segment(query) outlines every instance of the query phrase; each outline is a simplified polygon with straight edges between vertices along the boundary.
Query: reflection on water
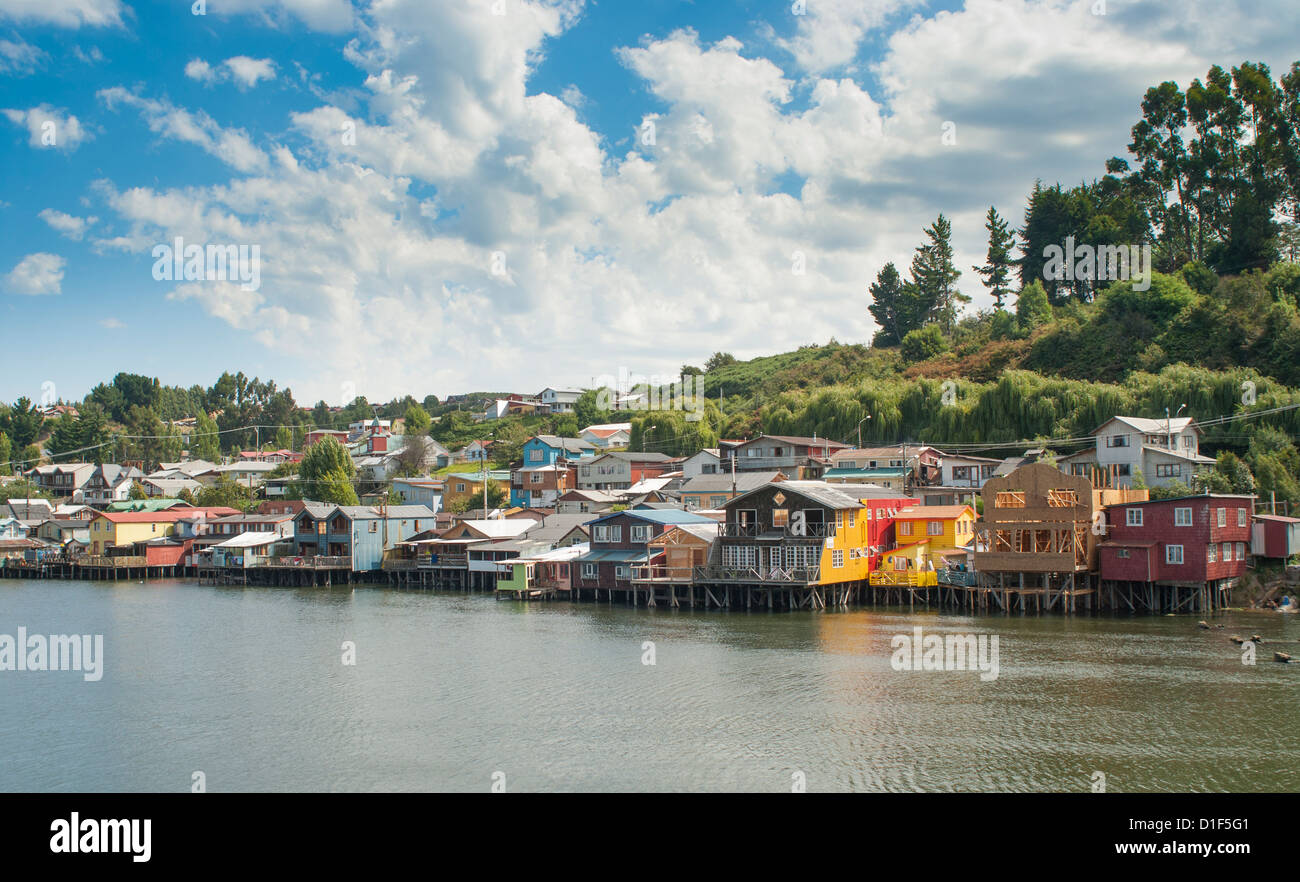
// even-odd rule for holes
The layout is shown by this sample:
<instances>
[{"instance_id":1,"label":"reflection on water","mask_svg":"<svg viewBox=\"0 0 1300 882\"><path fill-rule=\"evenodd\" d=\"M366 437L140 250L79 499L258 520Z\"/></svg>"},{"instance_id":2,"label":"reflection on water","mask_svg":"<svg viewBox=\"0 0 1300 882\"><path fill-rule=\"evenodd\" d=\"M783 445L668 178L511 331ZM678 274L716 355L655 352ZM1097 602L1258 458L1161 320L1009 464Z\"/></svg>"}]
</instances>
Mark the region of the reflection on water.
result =
<instances>
[{"instance_id":1,"label":"reflection on water","mask_svg":"<svg viewBox=\"0 0 1300 882\"><path fill-rule=\"evenodd\" d=\"M0 633L104 634L105 675L89 684L76 673L0 672L0 790L188 790L193 771L204 771L209 790L488 790L495 771L504 772L508 790L788 790L799 772L810 790L1089 790L1093 772L1102 771L1109 791L1300 790L1300 664L1275 664L1267 642L1255 667L1243 666L1232 632L1300 645L1300 616L1237 613L1224 616L1225 630L1201 631L1192 618L972 617L901 611L728 613L500 602L486 596L390 590L213 588L180 581L121 584L0 580ZM891 638L921 625L927 633L1000 635L1000 676L984 683L975 671L899 672L890 667ZM342 664L344 641L356 643L357 665ZM654 641L656 665L642 665L644 641Z\"/></svg>"}]
</instances>

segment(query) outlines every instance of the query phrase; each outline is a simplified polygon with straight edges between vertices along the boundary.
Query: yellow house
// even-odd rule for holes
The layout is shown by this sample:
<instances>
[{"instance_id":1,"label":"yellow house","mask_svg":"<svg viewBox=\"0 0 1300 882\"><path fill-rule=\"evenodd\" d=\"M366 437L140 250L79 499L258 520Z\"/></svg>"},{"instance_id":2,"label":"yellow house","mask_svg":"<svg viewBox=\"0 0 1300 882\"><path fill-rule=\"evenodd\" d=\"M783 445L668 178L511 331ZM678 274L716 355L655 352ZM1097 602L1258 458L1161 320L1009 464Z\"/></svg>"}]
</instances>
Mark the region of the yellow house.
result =
<instances>
[{"instance_id":1,"label":"yellow house","mask_svg":"<svg viewBox=\"0 0 1300 882\"><path fill-rule=\"evenodd\" d=\"M205 508L184 508L153 512L101 512L91 520L89 530L89 554L97 556L107 554L109 549L116 546L128 546L138 542L170 536L174 533L177 521L205 514L209 517L218 517L238 513L235 509L226 507L209 507Z\"/></svg>"},{"instance_id":2,"label":"yellow house","mask_svg":"<svg viewBox=\"0 0 1300 882\"><path fill-rule=\"evenodd\" d=\"M976 514L971 506L963 504L946 506L913 506L897 512L894 517L896 547L882 555L881 571L924 571L945 567L945 555L956 553L973 543Z\"/></svg>"},{"instance_id":3,"label":"yellow house","mask_svg":"<svg viewBox=\"0 0 1300 882\"><path fill-rule=\"evenodd\" d=\"M456 511L455 505L468 497L472 500L471 509L483 506L483 472L454 472L445 475L442 504L444 511ZM509 470L493 470L486 473L489 485L495 481L508 495L511 485L511 476Z\"/></svg>"}]
</instances>

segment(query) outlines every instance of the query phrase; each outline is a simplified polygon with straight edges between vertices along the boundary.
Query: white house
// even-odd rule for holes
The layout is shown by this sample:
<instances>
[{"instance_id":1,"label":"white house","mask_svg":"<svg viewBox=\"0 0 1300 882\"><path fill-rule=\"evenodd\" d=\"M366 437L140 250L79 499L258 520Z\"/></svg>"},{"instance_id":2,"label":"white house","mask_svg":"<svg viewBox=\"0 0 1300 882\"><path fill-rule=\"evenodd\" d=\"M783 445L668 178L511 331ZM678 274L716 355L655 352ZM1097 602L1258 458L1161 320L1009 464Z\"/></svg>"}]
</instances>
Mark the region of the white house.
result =
<instances>
[{"instance_id":1,"label":"white house","mask_svg":"<svg viewBox=\"0 0 1300 882\"><path fill-rule=\"evenodd\" d=\"M704 475L710 475L719 474L721 470L721 461L719 448L705 448L684 460L682 468L683 478L687 480Z\"/></svg>"},{"instance_id":2,"label":"white house","mask_svg":"<svg viewBox=\"0 0 1300 882\"><path fill-rule=\"evenodd\" d=\"M626 447L630 442L631 422L623 423L593 425L583 429L580 433L581 438L598 448L604 449Z\"/></svg>"},{"instance_id":3,"label":"white house","mask_svg":"<svg viewBox=\"0 0 1300 882\"><path fill-rule=\"evenodd\" d=\"M1191 417L1161 419L1115 416L1093 431L1094 446L1078 453L1058 458L1058 466L1068 474L1089 476L1118 488L1131 487L1139 471L1148 487L1162 486L1176 480L1189 484L1194 472L1214 466L1215 459L1199 454L1199 429Z\"/></svg>"},{"instance_id":4,"label":"white house","mask_svg":"<svg viewBox=\"0 0 1300 882\"><path fill-rule=\"evenodd\" d=\"M577 402L583 392L576 390L546 388L538 396L544 409L552 413L573 413Z\"/></svg>"}]
</instances>

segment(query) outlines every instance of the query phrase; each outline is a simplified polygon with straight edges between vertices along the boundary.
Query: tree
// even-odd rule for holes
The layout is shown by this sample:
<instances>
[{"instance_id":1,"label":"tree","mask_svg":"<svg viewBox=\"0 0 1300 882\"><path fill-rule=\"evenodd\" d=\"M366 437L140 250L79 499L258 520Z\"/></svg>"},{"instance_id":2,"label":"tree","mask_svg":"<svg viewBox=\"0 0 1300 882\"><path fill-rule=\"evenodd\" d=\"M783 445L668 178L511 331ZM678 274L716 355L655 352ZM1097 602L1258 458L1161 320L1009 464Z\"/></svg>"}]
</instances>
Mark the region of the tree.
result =
<instances>
[{"instance_id":1,"label":"tree","mask_svg":"<svg viewBox=\"0 0 1300 882\"><path fill-rule=\"evenodd\" d=\"M355 474L355 467L346 449L336 439L327 436L307 449L299 465L299 477L291 492L300 498L345 505L358 505L358 498L350 480Z\"/></svg>"},{"instance_id":2,"label":"tree","mask_svg":"<svg viewBox=\"0 0 1300 882\"><path fill-rule=\"evenodd\" d=\"M1051 321L1053 313L1047 294L1041 282L1034 280L1031 284L1022 289L1017 299L1016 308L1017 323L1022 333L1027 334L1037 327Z\"/></svg>"},{"instance_id":3,"label":"tree","mask_svg":"<svg viewBox=\"0 0 1300 882\"><path fill-rule=\"evenodd\" d=\"M178 493L177 498L192 505L197 505L197 498L189 488L183 487Z\"/></svg>"},{"instance_id":4,"label":"tree","mask_svg":"<svg viewBox=\"0 0 1300 882\"><path fill-rule=\"evenodd\" d=\"M29 398L23 396L18 399L8 413L7 423L8 427L7 432L14 447L20 449L32 444L37 440L43 419L42 415Z\"/></svg>"},{"instance_id":5,"label":"tree","mask_svg":"<svg viewBox=\"0 0 1300 882\"><path fill-rule=\"evenodd\" d=\"M499 508L504 505L508 498L508 494L504 487L497 481L489 479L487 483L487 502L486 506L489 511ZM458 498L452 503L451 508L452 513L464 514L484 507L482 491L478 493Z\"/></svg>"},{"instance_id":6,"label":"tree","mask_svg":"<svg viewBox=\"0 0 1300 882\"><path fill-rule=\"evenodd\" d=\"M603 424L609 421L609 413L599 407L599 400L600 390L586 390L580 395L575 404L575 412L576 420L582 427Z\"/></svg>"},{"instance_id":7,"label":"tree","mask_svg":"<svg viewBox=\"0 0 1300 882\"><path fill-rule=\"evenodd\" d=\"M426 435L420 434L406 434L405 442L395 456L396 466L396 477L413 477L425 474L434 461L433 440Z\"/></svg>"},{"instance_id":8,"label":"tree","mask_svg":"<svg viewBox=\"0 0 1300 882\"><path fill-rule=\"evenodd\" d=\"M0 475L10 475L12 472L12 467L10 463L12 456L12 444L7 434L0 431Z\"/></svg>"},{"instance_id":9,"label":"tree","mask_svg":"<svg viewBox=\"0 0 1300 882\"><path fill-rule=\"evenodd\" d=\"M243 512L249 511L253 506L252 491L247 487L234 481L227 476L222 475L215 484L202 488L197 495L197 505L201 507L220 506L233 508Z\"/></svg>"},{"instance_id":10,"label":"tree","mask_svg":"<svg viewBox=\"0 0 1300 882\"><path fill-rule=\"evenodd\" d=\"M22 469L29 469L39 464L42 458L42 454L39 446L33 443L24 447L19 457L23 462Z\"/></svg>"},{"instance_id":11,"label":"tree","mask_svg":"<svg viewBox=\"0 0 1300 882\"><path fill-rule=\"evenodd\" d=\"M995 308L1000 311L1004 306L1004 299L1011 293L1010 284L1011 269L1013 264L1012 251L1015 244L1015 236L1009 229L1007 221L999 216L994 206L990 206L987 214L985 227L989 234L988 248L985 265L972 267L984 280L984 285L994 297Z\"/></svg>"},{"instance_id":12,"label":"tree","mask_svg":"<svg viewBox=\"0 0 1300 882\"><path fill-rule=\"evenodd\" d=\"M929 324L922 328L909 332L903 339L901 346L901 353L906 361L913 362L926 360L938 355L947 350L948 344L940 327L936 324Z\"/></svg>"},{"instance_id":13,"label":"tree","mask_svg":"<svg viewBox=\"0 0 1300 882\"><path fill-rule=\"evenodd\" d=\"M969 302L971 298L957 290L956 282L962 273L956 269L951 241L951 223L941 213L934 223L923 230L929 242L917 248L911 267L912 282L916 286L919 305L924 308L927 320L937 322L946 334L951 334L955 326L959 305Z\"/></svg>"},{"instance_id":14,"label":"tree","mask_svg":"<svg viewBox=\"0 0 1300 882\"><path fill-rule=\"evenodd\" d=\"M904 284L893 262L882 267L869 289L871 300L868 310L878 327L872 342L873 346L896 346L912 328L912 310L904 307Z\"/></svg>"},{"instance_id":15,"label":"tree","mask_svg":"<svg viewBox=\"0 0 1300 882\"><path fill-rule=\"evenodd\" d=\"M139 500L146 499L150 496L139 481L134 481L129 489L128 494L129 498L133 500Z\"/></svg>"},{"instance_id":16,"label":"tree","mask_svg":"<svg viewBox=\"0 0 1300 882\"><path fill-rule=\"evenodd\" d=\"M282 425L277 428L274 441L274 449L281 450L292 450L294 438L292 429L285 425Z\"/></svg>"},{"instance_id":17,"label":"tree","mask_svg":"<svg viewBox=\"0 0 1300 882\"><path fill-rule=\"evenodd\" d=\"M715 352L706 362L704 366L705 373L710 373L716 369L722 367L736 363L738 361L732 354L724 352Z\"/></svg>"},{"instance_id":18,"label":"tree","mask_svg":"<svg viewBox=\"0 0 1300 882\"><path fill-rule=\"evenodd\" d=\"M418 404L413 404L407 407L404 415L405 433L410 435L427 433L431 425L431 418L425 409Z\"/></svg>"},{"instance_id":19,"label":"tree","mask_svg":"<svg viewBox=\"0 0 1300 882\"><path fill-rule=\"evenodd\" d=\"M194 430L190 437L190 453L195 458L216 463L221 459L219 430L216 422L204 412L196 414L196 422Z\"/></svg>"}]
</instances>

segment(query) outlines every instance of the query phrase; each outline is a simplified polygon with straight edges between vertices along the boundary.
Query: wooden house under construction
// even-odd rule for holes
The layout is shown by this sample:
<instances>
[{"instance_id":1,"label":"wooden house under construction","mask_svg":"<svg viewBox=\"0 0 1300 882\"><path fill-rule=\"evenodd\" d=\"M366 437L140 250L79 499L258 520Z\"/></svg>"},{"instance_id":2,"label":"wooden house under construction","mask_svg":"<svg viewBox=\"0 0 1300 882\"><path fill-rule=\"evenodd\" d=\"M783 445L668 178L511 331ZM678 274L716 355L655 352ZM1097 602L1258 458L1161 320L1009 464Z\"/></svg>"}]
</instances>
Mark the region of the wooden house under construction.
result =
<instances>
[{"instance_id":1,"label":"wooden house under construction","mask_svg":"<svg viewBox=\"0 0 1300 882\"><path fill-rule=\"evenodd\" d=\"M974 567L980 575L980 589L993 591L994 602L1007 609L1018 599L1021 610L1027 608L1027 598L1033 598L1037 608L1052 609L1059 600L1073 610L1077 598L1084 598L1089 608L1095 587L1093 574L1097 571L1097 543L1105 532L1104 506L1148 500L1148 490L1096 488L1086 476L1066 474L1050 464L1038 462L1021 466L1005 476L990 478L982 489L983 510L975 532Z\"/></svg>"}]
</instances>

